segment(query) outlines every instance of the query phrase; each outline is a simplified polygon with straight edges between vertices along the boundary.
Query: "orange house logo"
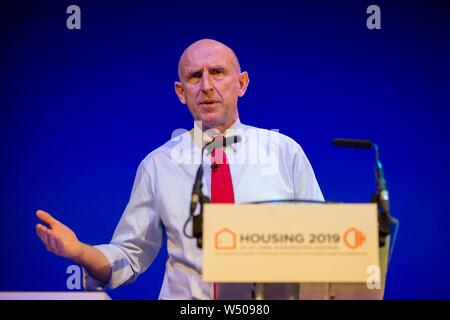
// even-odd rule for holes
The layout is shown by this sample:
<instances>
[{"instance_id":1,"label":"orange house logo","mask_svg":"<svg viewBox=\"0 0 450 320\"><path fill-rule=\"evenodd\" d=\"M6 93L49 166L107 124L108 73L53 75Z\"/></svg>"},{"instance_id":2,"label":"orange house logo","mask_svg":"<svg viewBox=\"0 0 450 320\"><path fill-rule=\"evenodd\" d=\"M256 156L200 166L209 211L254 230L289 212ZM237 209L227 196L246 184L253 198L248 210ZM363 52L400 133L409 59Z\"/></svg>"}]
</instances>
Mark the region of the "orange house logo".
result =
<instances>
[{"instance_id":1,"label":"orange house logo","mask_svg":"<svg viewBox=\"0 0 450 320\"><path fill-rule=\"evenodd\" d=\"M365 234L361 231L355 228L350 228L344 233L343 240L345 245L349 248L354 250L363 245L366 240L366 238Z\"/></svg>"},{"instance_id":2,"label":"orange house logo","mask_svg":"<svg viewBox=\"0 0 450 320\"><path fill-rule=\"evenodd\" d=\"M222 250L232 250L236 249L236 233L231 230L227 228L224 228L217 232L215 236L215 249Z\"/></svg>"}]
</instances>

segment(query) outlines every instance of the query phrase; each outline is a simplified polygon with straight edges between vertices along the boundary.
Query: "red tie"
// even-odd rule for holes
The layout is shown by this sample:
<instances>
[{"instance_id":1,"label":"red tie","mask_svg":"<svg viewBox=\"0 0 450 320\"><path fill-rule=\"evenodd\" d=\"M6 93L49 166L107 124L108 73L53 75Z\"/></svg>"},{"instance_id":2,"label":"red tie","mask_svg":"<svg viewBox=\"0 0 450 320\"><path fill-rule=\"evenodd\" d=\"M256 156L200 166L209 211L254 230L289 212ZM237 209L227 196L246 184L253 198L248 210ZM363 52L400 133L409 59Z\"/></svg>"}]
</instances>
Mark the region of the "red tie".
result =
<instances>
[{"instance_id":1,"label":"red tie","mask_svg":"<svg viewBox=\"0 0 450 320\"><path fill-rule=\"evenodd\" d=\"M230 170L226 155L222 147L218 147L213 150L211 154L211 203L234 203L234 194ZM217 300L217 287L214 282L213 289L214 300ZM219 142L223 140L223 136L218 136L214 139Z\"/></svg>"},{"instance_id":2,"label":"red tie","mask_svg":"<svg viewBox=\"0 0 450 320\"><path fill-rule=\"evenodd\" d=\"M211 154L211 202L214 203L234 203L234 195L231 175L229 166L226 155L222 147L218 147L213 150ZM223 141L223 136L218 136L214 139L219 142Z\"/></svg>"}]
</instances>

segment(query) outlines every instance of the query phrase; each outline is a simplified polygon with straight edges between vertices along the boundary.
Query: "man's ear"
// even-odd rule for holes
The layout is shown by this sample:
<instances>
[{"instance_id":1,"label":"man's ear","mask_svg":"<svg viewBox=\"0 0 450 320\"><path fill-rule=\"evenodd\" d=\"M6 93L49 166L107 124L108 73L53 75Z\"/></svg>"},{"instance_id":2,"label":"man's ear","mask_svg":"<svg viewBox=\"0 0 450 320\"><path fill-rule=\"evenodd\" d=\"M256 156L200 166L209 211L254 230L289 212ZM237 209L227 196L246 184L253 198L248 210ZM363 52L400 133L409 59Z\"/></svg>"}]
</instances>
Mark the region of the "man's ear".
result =
<instances>
[{"instance_id":1,"label":"man's ear","mask_svg":"<svg viewBox=\"0 0 450 320\"><path fill-rule=\"evenodd\" d=\"M182 86L181 82L175 82L174 85L175 91L179 99L182 104L186 104L186 101L183 87Z\"/></svg>"},{"instance_id":2,"label":"man's ear","mask_svg":"<svg viewBox=\"0 0 450 320\"><path fill-rule=\"evenodd\" d=\"M239 77L239 97L245 96L244 95L247 89L249 83L249 79L248 72L245 71L241 73Z\"/></svg>"}]
</instances>

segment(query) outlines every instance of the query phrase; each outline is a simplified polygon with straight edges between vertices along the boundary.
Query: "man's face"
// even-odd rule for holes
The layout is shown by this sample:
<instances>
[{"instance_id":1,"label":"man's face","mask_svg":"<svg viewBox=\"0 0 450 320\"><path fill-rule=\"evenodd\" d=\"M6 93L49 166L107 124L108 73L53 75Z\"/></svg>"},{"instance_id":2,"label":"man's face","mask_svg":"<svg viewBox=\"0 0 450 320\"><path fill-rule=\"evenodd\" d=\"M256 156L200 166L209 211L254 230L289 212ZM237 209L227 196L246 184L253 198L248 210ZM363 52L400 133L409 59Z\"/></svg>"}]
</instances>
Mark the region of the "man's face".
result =
<instances>
[{"instance_id":1,"label":"man's face","mask_svg":"<svg viewBox=\"0 0 450 320\"><path fill-rule=\"evenodd\" d=\"M219 43L206 41L204 42L200 41L187 49L180 60L180 82L175 82L175 90L181 102L187 105L195 121L202 121L203 129L217 128L223 131L238 119L237 103L238 97L243 96L248 83L248 76L246 72L240 73L238 63L234 54L229 48Z\"/></svg>"}]
</instances>

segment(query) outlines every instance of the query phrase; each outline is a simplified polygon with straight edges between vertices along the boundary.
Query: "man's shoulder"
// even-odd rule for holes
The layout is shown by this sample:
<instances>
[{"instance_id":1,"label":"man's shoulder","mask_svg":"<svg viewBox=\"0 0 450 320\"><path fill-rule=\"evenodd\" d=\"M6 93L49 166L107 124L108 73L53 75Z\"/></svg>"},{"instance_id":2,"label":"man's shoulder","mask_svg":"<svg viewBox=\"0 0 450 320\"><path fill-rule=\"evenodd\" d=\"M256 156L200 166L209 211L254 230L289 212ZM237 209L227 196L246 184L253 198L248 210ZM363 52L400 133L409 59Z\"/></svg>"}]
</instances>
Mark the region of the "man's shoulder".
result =
<instances>
[{"instance_id":1,"label":"man's shoulder","mask_svg":"<svg viewBox=\"0 0 450 320\"><path fill-rule=\"evenodd\" d=\"M289 136L280 132L280 129L268 129L251 126L247 125L246 136L250 139L256 139L260 143L273 143L277 144L281 148L291 150L289 151L301 150L300 144L295 140Z\"/></svg>"},{"instance_id":2,"label":"man's shoulder","mask_svg":"<svg viewBox=\"0 0 450 320\"><path fill-rule=\"evenodd\" d=\"M164 159L173 158L173 156L183 152L184 151L192 149L192 139L189 131L185 131L180 134L173 137L162 145L152 151L148 154L146 156L141 162L146 165L152 162Z\"/></svg>"}]
</instances>

